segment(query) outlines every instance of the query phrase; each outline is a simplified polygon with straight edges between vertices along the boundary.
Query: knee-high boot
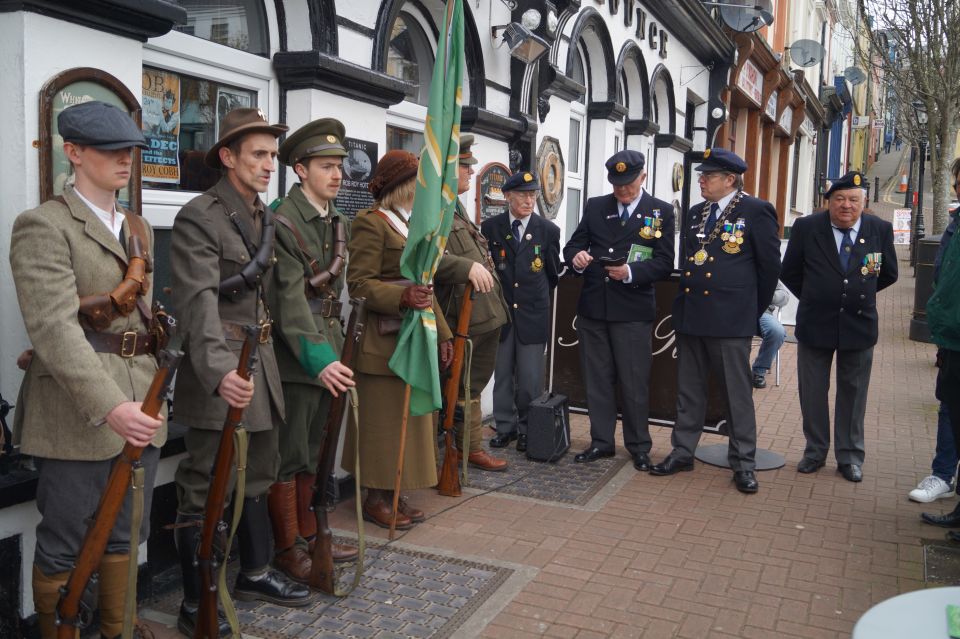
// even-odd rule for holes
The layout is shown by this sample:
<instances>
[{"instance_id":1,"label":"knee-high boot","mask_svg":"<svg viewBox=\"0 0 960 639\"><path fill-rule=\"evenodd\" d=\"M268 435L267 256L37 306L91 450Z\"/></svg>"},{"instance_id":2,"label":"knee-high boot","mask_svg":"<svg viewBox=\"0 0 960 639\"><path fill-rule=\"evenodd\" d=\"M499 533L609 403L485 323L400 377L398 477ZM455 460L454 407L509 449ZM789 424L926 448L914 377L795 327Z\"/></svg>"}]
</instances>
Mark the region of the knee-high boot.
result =
<instances>
[{"instance_id":1,"label":"knee-high boot","mask_svg":"<svg viewBox=\"0 0 960 639\"><path fill-rule=\"evenodd\" d=\"M247 601L260 600L290 607L301 607L309 604L315 599L309 588L291 580L282 573L270 566L272 551L268 507L266 495L244 499L243 510L237 531L238 535L241 569L236 581L234 596L239 600Z\"/></svg>"},{"instance_id":2,"label":"knee-high boot","mask_svg":"<svg viewBox=\"0 0 960 639\"><path fill-rule=\"evenodd\" d=\"M294 481L274 483L270 488L268 500L269 512L274 538L274 566L296 582L308 583L311 567L311 559L304 547L298 544L297 487Z\"/></svg>"},{"instance_id":3,"label":"knee-high boot","mask_svg":"<svg viewBox=\"0 0 960 639\"><path fill-rule=\"evenodd\" d=\"M57 635L56 616L56 608L60 598L59 588L66 584L71 572L65 572L49 575L45 574L34 564L32 581L34 600L34 606L38 616L41 639L56 639ZM79 629L75 633L75 637L79 639Z\"/></svg>"},{"instance_id":4,"label":"knee-high boot","mask_svg":"<svg viewBox=\"0 0 960 639\"><path fill-rule=\"evenodd\" d=\"M313 553L317 532L317 522L315 513L311 508L316 475L308 473L298 473L296 477L297 505L297 514L300 536L307 541L308 553ZM333 559L336 563L352 561L358 557L358 550L355 546L333 542L331 548Z\"/></svg>"},{"instance_id":5,"label":"knee-high boot","mask_svg":"<svg viewBox=\"0 0 960 639\"><path fill-rule=\"evenodd\" d=\"M199 571L196 563L197 553L202 528L198 524L202 522L203 516L194 514L189 515L178 513L177 524L188 524L194 521L195 525L186 525L175 529L175 543L178 553L181 568L184 597L180 607L177 624L178 630L183 634L192 638L195 632L201 587ZM218 609L219 631L221 637L229 637L231 633L229 624L222 612Z\"/></svg>"}]
</instances>

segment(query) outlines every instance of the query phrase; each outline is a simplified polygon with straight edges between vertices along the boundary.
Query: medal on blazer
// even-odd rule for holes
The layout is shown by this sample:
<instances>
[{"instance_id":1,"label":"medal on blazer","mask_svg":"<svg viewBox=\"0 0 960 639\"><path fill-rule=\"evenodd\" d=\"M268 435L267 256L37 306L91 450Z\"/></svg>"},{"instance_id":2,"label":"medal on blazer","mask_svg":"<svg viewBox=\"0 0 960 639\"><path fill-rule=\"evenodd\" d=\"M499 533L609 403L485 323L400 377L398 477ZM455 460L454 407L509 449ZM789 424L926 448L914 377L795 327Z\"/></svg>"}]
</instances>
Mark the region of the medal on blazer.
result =
<instances>
[{"instance_id":1,"label":"medal on blazer","mask_svg":"<svg viewBox=\"0 0 960 639\"><path fill-rule=\"evenodd\" d=\"M741 252L741 245L744 241L743 237L745 230L745 222L744 218L738 218L732 226L732 233L725 233L726 237L721 236L725 243L721 246L723 251L729 254L737 254ZM730 221L726 221L725 226L729 225Z\"/></svg>"},{"instance_id":2,"label":"medal on blazer","mask_svg":"<svg viewBox=\"0 0 960 639\"><path fill-rule=\"evenodd\" d=\"M697 266L701 266L713 258L708 256L706 248L712 242L723 232L726 237L721 237L724 243L721 247L725 252L732 254L739 253L741 249L739 245L743 242L743 234L745 227L745 222L743 218L738 218L736 223L732 225L732 234L729 220L735 208L744 195L744 191L740 190L734 196L717 218L708 236L705 230L708 215L706 206L701 212L701 218L697 227L698 231L696 235L701 246L690 259Z\"/></svg>"},{"instance_id":3,"label":"medal on blazer","mask_svg":"<svg viewBox=\"0 0 960 639\"><path fill-rule=\"evenodd\" d=\"M879 275L882 262L882 253L875 252L866 254L862 261L861 274L865 276L870 275Z\"/></svg>"},{"instance_id":4,"label":"medal on blazer","mask_svg":"<svg viewBox=\"0 0 960 639\"><path fill-rule=\"evenodd\" d=\"M706 249L702 248L696 251L693 258L695 265L701 266L707 262L708 256Z\"/></svg>"},{"instance_id":5,"label":"medal on blazer","mask_svg":"<svg viewBox=\"0 0 960 639\"><path fill-rule=\"evenodd\" d=\"M506 271L506 255L505 251L502 247L499 251L499 259L496 266L497 270L502 271Z\"/></svg>"},{"instance_id":6,"label":"medal on blazer","mask_svg":"<svg viewBox=\"0 0 960 639\"><path fill-rule=\"evenodd\" d=\"M540 245L537 243L534 247L535 257L531 264L530 268L532 272L540 272L543 268L544 264L542 259L540 256Z\"/></svg>"},{"instance_id":7,"label":"medal on blazer","mask_svg":"<svg viewBox=\"0 0 960 639\"><path fill-rule=\"evenodd\" d=\"M654 209L652 212L652 216L645 216L643 219L644 224L639 233L640 236L645 239L650 239L659 238L663 235L661 230L662 224L660 209Z\"/></svg>"}]
</instances>

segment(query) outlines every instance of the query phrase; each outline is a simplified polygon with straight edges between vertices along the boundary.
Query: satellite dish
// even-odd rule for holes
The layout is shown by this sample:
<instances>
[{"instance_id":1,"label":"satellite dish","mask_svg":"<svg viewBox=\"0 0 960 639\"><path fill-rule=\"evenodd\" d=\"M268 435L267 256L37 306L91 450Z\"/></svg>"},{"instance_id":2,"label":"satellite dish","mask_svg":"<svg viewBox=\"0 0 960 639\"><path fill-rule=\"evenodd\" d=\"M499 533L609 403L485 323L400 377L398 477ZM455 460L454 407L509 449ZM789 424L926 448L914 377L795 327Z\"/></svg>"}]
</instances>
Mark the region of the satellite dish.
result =
<instances>
[{"instance_id":1,"label":"satellite dish","mask_svg":"<svg viewBox=\"0 0 960 639\"><path fill-rule=\"evenodd\" d=\"M821 62L825 55L825 49L817 41L808 39L801 39L794 42L787 48L789 52L791 62L801 67L811 67Z\"/></svg>"},{"instance_id":2,"label":"satellite dish","mask_svg":"<svg viewBox=\"0 0 960 639\"><path fill-rule=\"evenodd\" d=\"M735 31L747 33L756 31L765 26L773 24L772 0L719 0L708 4L715 6L719 6L721 18L726 25Z\"/></svg>"},{"instance_id":3,"label":"satellite dish","mask_svg":"<svg viewBox=\"0 0 960 639\"><path fill-rule=\"evenodd\" d=\"M850 66L845 69L843 73L846 80L849 81L852 86L855 86L865 81L867 77L865 72L856 66Z\"/></svg>"}]
</instances>

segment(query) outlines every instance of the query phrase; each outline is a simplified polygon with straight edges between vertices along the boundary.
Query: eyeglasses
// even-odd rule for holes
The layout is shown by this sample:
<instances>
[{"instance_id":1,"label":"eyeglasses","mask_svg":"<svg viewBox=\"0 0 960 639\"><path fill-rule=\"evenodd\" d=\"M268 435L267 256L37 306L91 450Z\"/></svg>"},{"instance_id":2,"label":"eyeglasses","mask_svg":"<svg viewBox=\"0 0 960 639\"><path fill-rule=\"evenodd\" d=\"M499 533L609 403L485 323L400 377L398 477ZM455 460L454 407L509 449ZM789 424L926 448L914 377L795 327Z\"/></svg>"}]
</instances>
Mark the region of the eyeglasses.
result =
<instances>
[{"instance_id":1,"label":"eyeglasses","mask_svg":"<svg viewBox=\"0 0 960 639\"><path fill-rule=\"evenodd\" d=\"M719 176L724 177L731 174L726 172L711 171L707 172L701 172L698 177L698 181L707 181L715 177Z\"/></svg>"}]
</instances>

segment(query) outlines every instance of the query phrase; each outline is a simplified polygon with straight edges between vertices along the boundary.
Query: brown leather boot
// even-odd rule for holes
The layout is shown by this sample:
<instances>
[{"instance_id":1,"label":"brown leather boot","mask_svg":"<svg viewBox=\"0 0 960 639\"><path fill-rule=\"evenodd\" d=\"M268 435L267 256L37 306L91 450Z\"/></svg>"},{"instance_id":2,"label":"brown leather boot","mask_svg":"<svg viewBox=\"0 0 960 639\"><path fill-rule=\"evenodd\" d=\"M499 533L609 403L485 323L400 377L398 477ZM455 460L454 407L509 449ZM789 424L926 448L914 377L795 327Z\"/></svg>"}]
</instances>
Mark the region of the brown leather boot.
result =
<instances>
[{"instance_id":1,"label":"brown leather boot","mask_svg":"<svg viewBox=\"0 0 960 639\"><path fill-rule=\"evenodd\" d=\"M274 483L269 490L268 503L275 544L274 566L291 579L300 583L308 583L311 569L311 559L304 548L297 544L298 533L296 485L294 481Z\"/></svg>"},{"instance_id":2,"label":"brown leather boot","mask_svg":"<svg viewBox=\"0 0 960 639\"><path fill-rule=\"evenodd\" d=\"M56 608L60 598L59 588L67 583L70 572L57 573L47 576L34 564L32 581L34 600L34 606L38 616L39 627L41 639L57 639ZM79 639L79 629L77 629L74 636Z\"/></svg>"},{"instance_id":3,"label":"brown leather boot","mask_svg":"<svg viewBox=\"0 0 960 639\"><path fill-rule=\"evenodd\" d=\"M101 559L99 570L100 577L99 592L100 632L102 636L111 638L120 636L123 628L124 612L126 598L128 569L130 556L126 554L105 554ZM134 624L138 621L134 618Z\"/></svg>"},{"instance_id":4,"label":"brown leather boot","mask_svg":"<svg viewBox=\"0 0 960 639\"><path fill-rule=\"evenodd\" d=\"M387 503L387 498L392 491L376 489L368 489L368 493L363 505L363 519L384 528L390 529L393 516L392 503ZM405 515L398 511L396 521L396 530L406 530L412 528L414 523Z\"/></svg>"},{"instance_id":5,"label":"brown leather boot","mask_svg":"<svg viewBox=\"0 0 960 639\"><path fill-rule=\"evenodd\" d=\"M312 552L313 542L317 533L316 514L311 510L311 506L316 475L311 473L298 473L295 477L296 489L297 515L299 535L308 543L310 552Z\"/></svg>"},{"instance_id":6,"label":"brown leather boot","mask_svg":"<svg viewBox=\"0 0 960 639\"><path fill-rule=\"evenodd\" d=\"M494 457L484 450L477 450L469 454L468 459L468 463L472 466L482 470L499 472L507 469L508 461Z\"/></svg>"},{"instance_id":7,"label":"brown leather boot","mask_svg":"<svg viewBox=\"0 0 960 639\"><path fill-rule=\"evenodd\" d=\"M407 516L413 523L423 523L426 519L425 513L421 510L416 508L411 505L407 496L402 494L401 495L398 504L398 509L400 513Z\"/></svg>"}]
</instances>

